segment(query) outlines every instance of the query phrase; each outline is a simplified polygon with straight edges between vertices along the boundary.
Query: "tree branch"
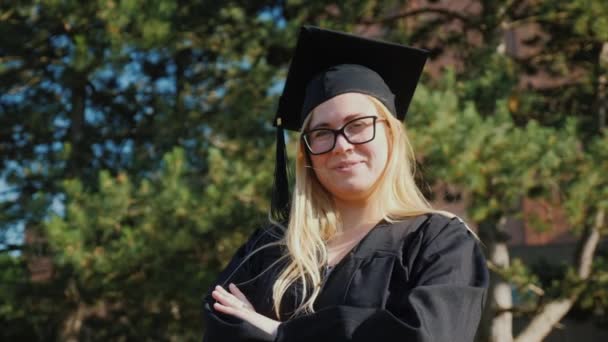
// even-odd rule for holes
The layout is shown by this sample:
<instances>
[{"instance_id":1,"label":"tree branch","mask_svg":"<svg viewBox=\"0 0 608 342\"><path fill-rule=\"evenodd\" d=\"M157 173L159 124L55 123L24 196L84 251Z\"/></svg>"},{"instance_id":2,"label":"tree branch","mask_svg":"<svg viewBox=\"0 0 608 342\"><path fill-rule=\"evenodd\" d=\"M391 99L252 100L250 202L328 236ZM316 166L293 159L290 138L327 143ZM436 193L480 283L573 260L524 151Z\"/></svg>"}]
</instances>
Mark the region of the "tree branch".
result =
<instances>
[{"instance_id":1,"label":"tree branch","mask_svg":"<svg viewBox=\"0 0 608 342\"><path fill-rule=\"evenodd\" d=\"M500 8L497 15L497 22L501 23L513 9L514 8L520 5L523 1L519 0L510 0L505 3L503 7Z\"/></svg>"},{"instance_id":2,"label":"tree branch","mask_svg":"<svg viewBox=\"0 0 608 342\"><path fill-rule=\"evenodd\" d=\"M516 338L514 342L531 342L540 341L549 334L553 327L559 323L572 307L580 295L585 286L585 282L579 282L582 284L565 297L555 299L547 303ZM580 244L581 247L576 259L576 265L577 273L581 280L587 280L591 273L593 257L600 240L600 230L604 224L605 220L605 214L604 210L599 210L596 215L595 221L594 225L587 228Z\"/></svg>"},{"instance_id":3,"label":"tree branch","mask_svg":"<svg viewBox=\"0 0 608 342\"><path fill-rule=\"evenodd\" d=\"M548 15L544 14L534 14L525 16L506 22L502 23L504 29L510 29L520 27L526 24L535 23L541 23L546 22L551 23L555 23L555 21L563 21L567 20L570 14L570 13L564 11L560 12L554 13Z\"/></svg>"},{"instance_id":4,"label":"tree branch","mask_svg":"<svg viewBox=\"0 0 608 342\"><path fill-rule=\"evenodd\" d=\"M419 8L421 9L410 10L404 11L391 15L381 18L373 20L369 19L363 19L361 23L370 25L373 24L382 24L397 20L415 16L423 14L435 14L453 19L456 19L464 23L470 27L474 27L474 22L468 17L464 14L446 9L438 8Z\"/></svg>"}]
</instances>

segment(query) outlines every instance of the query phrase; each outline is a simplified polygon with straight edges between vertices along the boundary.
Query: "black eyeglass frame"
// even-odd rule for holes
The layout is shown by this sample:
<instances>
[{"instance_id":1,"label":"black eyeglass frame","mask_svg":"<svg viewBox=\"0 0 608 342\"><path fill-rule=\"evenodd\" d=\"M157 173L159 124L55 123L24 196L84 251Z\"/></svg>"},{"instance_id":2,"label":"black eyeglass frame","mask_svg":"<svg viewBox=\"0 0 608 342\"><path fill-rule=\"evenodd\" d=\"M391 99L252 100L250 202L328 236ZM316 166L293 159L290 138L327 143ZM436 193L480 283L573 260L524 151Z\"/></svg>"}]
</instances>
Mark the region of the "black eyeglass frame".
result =
<instances>
[{"instance_id":1,"label":"black eyeglass frame","mask_svg":"<svg viewBox=\"0 0 608 342\"><path fill-rule=\"evenodd\" d=\"M314 155L319 155L331 152L335 147L337 140L339 134L343 136L346 140L348 142L353 145L359 145L367 143L375 139L376 129L376 122L382 122L387 120L379 117L371 115L371 116L358 117L347 122L339 129L323 128L319 128L307 131L302 133L300 137L304 143L309 154ZM361 120L368 119L373 117L372 126L373 132L371 138L365 141L359 142L353 142L349 139L345 133L345 129L352 123ZM331 147L327 151L316 153L313 152L308 140L307 137L310 133L316 132L318 131L327 131L333 133L333 143Z\"/></svg>"}]
</instances>

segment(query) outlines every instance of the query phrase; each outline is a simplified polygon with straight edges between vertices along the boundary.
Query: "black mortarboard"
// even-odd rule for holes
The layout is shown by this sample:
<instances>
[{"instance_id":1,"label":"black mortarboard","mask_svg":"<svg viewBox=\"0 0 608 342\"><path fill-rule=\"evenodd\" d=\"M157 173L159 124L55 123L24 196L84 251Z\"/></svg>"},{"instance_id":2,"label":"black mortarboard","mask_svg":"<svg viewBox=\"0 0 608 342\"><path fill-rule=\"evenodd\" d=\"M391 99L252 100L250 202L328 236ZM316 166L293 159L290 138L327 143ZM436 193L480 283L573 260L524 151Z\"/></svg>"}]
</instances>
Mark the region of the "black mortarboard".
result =
<instances>
[{"instance_id":1,"label":"black mortarboard","mask_svg":"<svg viewBox=\"0 0 608 342\"><path fill-rule=\"evenodd\" d=\"M371 95L380 100L399 120L404 118L428 55L427 51L397 44L374 40L336 31L328 30L310 26L303 26L300 31L293 58L291 62L283 92L280 98L274 124L277 126L277 156L275 168L275 182L273 191L272 212L275 217L286 218L289 207L289 193L286 172L286 161L283 128L299 131L307 114L318 105L335 96L349 92L357 92Z\"/></svg>"}]
</instances>

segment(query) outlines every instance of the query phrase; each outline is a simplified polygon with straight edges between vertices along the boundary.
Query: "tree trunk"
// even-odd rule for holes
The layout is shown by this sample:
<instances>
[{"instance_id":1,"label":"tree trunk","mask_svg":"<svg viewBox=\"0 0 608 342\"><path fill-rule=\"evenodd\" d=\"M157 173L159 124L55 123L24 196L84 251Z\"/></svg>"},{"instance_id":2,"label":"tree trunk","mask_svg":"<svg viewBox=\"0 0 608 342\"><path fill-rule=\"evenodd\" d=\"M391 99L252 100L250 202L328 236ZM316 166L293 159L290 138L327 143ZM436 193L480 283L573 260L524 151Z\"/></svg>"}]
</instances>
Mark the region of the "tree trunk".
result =
<instances>
[{"instance_id":1,"label":"tree trunk","mask_svg":"<svg viewBox=\"0 0 608 342\"><path fill-rule=\"evenodd\" d=\"M99 300L95 305L88 305L82 302L78 303L76 308L71 312L63 322L63 324L60 335L60 340L68 342L77 342L83 340L83 335L86 336L86 330L83 332L83 325L87 319L94 318L105 320L113 319L111 316L113 311L122 309L123 306L119 303L109 303L103 300ZM84 340L90 340L85 337ZM91 330L89 326L89 333Z\"/></svg>"},{"instance_id":2,"label":"tree trunk","mask_svg":"<svg viewBox=\"0 0 608 342\"><path fill-rule=\"evenodd\" d=\"M513 339L512 328L512 301L511 288L508 282L503 279L500 275L502 269L508 268L510 264L510 259L507 246L508 236L505 232L505 227L508 217L504 215L500 218L480 223L480 228L484 225L484 229L480 230L483 239L488 249L488 265L491 271L490 278L490 284L488 292L488 297L476 339L477 341L506 342L511 342Z\"/></svg>"},{"instance_id":3,"label":"tree trunk","mask_svg":"<svg viewBox=\"0 0 608 342\"><path fill-rule=\"evenodd\" d=\"M493 273L490 289L490 306L492 320L489 329L489 340L493 342L510 342L513 340L512 325L512 296L510 284L499 276ZM509 252L505 241L494 243L491 249L489 261L495 266L499 268L509 268Z\"/></svg>"},{"instance_id":4,"label":"tree trunk","mask_svg":"<svg viewBox=\"0 0 608 342\"><path fill-rule=\"evenodd\" d=\"M86 319L88 310L84 304L79 304L75 310L71 313L68 316L65 320L62 328L60 337L61 341L72 342L78 342L80 339L80 334L82 326L83 321Z\"/></svg>"},{"instance_id":5,"label":"tree trunk","mask_svg":"<svg viewBox=\"0 0 608 342\"><path fill-rule=\"evenodd\" d=\"M535 315L527 326L517 337L515 342L532 342L541 341L550 333L553 328L568 312L572 307L580 295L582 288L578 288L565 298L559 298L549 302ZM594 225L587 228L581 240L576 262L577 273L581 281L587 280L591 272L594 253L600 240L600 228L604 225L605 215L604 210L599 210L596 215L596 219Z\"/></svg>"}]
</instances>

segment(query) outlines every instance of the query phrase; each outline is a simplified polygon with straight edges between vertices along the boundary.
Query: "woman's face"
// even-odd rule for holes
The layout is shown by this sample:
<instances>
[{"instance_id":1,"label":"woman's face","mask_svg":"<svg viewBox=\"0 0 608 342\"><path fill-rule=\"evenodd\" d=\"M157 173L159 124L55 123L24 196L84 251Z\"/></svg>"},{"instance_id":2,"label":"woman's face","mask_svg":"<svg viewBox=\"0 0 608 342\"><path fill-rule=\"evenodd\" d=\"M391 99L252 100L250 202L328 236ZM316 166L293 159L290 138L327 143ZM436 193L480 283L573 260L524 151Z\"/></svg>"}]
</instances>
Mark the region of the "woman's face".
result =
<instances>
[{"instance_id":1,"label":"woman's face","mask_svg":"<svg viewBox=\"0 0 608 342\"><path fill-rule=\"evenodd\" d=\"M375 138L367 143L359 144L349 143L341 133L337 135L334 149L326 153L318 155L309 154L313 169L320 183L337 199L345 201L358 201L367 199L382 173L387 162L388 154L388 144L386 123L377 111L373 103L365 95L358 93L346 93L334 97L315 108L307 132L317 128L324 128L339 129L352 120L364 116L377 116Z\"/></svg>"}]
</instances>

